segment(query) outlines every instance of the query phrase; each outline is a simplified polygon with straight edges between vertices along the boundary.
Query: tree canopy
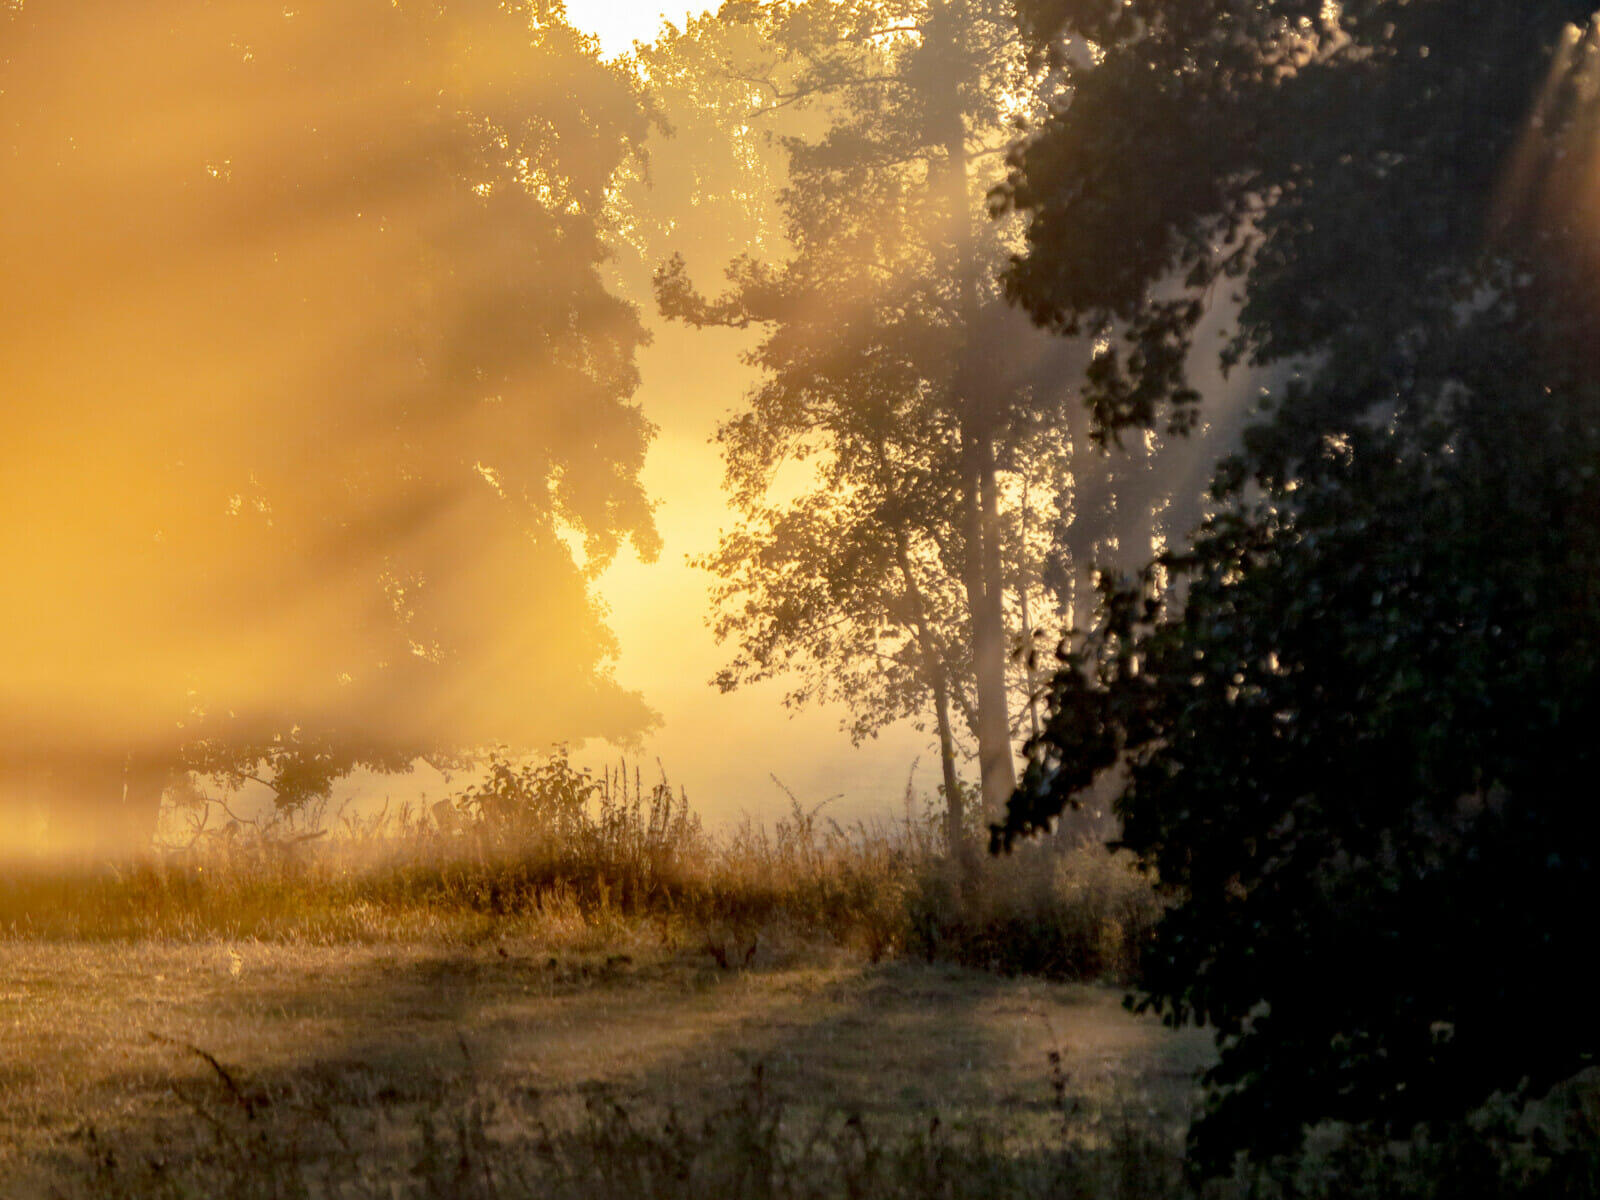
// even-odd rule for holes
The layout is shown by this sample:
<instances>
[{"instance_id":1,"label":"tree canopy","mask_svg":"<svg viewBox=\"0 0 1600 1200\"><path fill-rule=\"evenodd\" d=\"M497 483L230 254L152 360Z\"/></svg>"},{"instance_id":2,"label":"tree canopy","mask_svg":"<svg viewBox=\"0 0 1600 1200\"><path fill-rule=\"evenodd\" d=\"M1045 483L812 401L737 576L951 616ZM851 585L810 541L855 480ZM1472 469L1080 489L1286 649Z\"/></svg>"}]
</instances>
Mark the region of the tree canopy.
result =
<instances>
[{"instance_id":1,"label":"tree canopy","mask_svg":"<svg viewBox=\"0 0 1600 1200\"><path fill-rule=\"evenodd\" d=\"M601 274L613 178L647 132L647 115L632 79L566 24L559 5L489 3L173 3L134 11L114 4L10 6L0 72L0 302L6 414L0 554L9 582L0 597L0 758L22 773L93 759L212 766L298 746L323 766L301 775L314 786L353 761L398 763L429 750L637 732L653 718L608 678L609 643L588 584L625 538L654 554L651 508L636 479L652 429L634 402L634 352L645 335L633 307L607 291Z\"/></svg>"},{"instance_id":2,"label":"tree canopy","mask_svg":"<svg viewBox=\"0 0 1600 1200\"><path fill-rule=\"evenodd\" d=\"M1241 451L1217 472L1212 514L1192 540L1137 578L1109 586L1094 634L1070 647L1053 685L1048 724L1000 834L1004 841L1042 827L1094 778L1124 763L1123 834L1175 901L1144 961L1145 1000L1173 1018L1215 1025L1223 1052L1192 1140L1196 1164L1217 1170L1241 1147L1263 1155L1292 1148L1306 1125L1328 1117L1394 1130L1462 1115L1497 1090L1532 1096L1591 1062L1598 1046L1585 1025L1558 1016L1585 976L1596 875L1591 724L1597 715L1600 431L1594 219L1595 36L1586 4L1394 2L1227 4L1198 0L1024 4L1037 49L1069 73L1070 95L1015 158L1009 198L1032 222L1009 287L1041 321L1105 337L1087 392L1101 431L1190 422L1209 401L1187 383L1194 331L1208 304L1236 289L1241 307L1224 359L1271 369L1271 383Z\"/></svg>"},{"instance_id":3,"label":"tree canopy","mask_svg":"<svg viewBox=\"0 0 1600 1200\"><path fill-rule=\"evenodd\" d=\"M720 430L730 493L743 521L702 564L719 576L717 633L739 647L718 681L725 689L784 673L793 681L789 703L821 699L846 702L857 739L908 716L938 729L946 795L958 807L957 744L973 738L995 810L1012 786L1014 690L1026 682L1006 677L1031 588L1035 620L1053 612L1039 579L1066 474L1067 441L1045 414L1055 395L1037 383L1070 348L1053 347L1003 306L994 276L1005 254L1005 227L984 221L985 191L1000 179L1012 114L1033 104L1035 86L1008 10L990 3L725 5L717 22L757 33L756 51L722 72L743 85L750 124L768 123L785 151L787 182L781 198L789 246L733 262L726 295L709 299L696 290L680 257L656 278L663 311L698 324L755 325L764 332L751 358L764 380Z\"/></svg>"}]
</instances>

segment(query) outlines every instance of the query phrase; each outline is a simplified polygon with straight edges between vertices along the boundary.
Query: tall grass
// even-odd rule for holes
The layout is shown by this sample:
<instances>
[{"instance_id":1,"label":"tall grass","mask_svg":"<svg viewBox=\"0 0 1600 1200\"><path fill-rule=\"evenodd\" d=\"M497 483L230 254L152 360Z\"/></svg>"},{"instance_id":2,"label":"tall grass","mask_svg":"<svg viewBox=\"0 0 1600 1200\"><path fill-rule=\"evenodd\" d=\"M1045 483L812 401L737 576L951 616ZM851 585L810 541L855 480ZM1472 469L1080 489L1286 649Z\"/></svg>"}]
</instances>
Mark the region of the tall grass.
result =
<instances>
[{"instance_id":1,"label":"tall grass","mask_svg":"<svg viewBox=\"0 0 1600 1200\"><path fill-rule=\"evenodd\" d=\"M707 955L730 969L800 942L848 947L874 960L899 955L1064 978L1127 978L1158 911L1151 890L1126 861L1095 845L1033 846L1007 860L982 862L976 879L962 874L945 846L941 816L908 792L901 816L845 826L791 798L790 812L770 825L746 821L728 833L713 836L664 776L652 784L624 766L598 774L576 769L561 753L541 762L492 758L480 780L427 809L345 821L323 835L290 827L197 821L182 845L120 864L75 871L48 864L15 864L0 881L0 935L53 939L263 940L326 943L422 940L470 943L509 936L599 948L642 937Z\"/></svg>"}]
</instances>

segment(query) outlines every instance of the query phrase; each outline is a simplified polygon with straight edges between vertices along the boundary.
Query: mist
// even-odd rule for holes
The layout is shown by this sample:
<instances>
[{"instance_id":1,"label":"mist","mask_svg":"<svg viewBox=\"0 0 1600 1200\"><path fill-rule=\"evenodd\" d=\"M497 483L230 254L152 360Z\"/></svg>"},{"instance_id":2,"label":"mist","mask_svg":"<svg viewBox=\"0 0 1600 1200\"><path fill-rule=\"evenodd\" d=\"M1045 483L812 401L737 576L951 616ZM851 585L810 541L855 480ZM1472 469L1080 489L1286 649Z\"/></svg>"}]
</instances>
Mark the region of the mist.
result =
<instances>
[{"instance_id":1,"label":"mist","mask_svg":"<svg viewBox=\"0 0 1600 1200\"><path fill-rule=\"evenodd\" d=\"M1562 1195L1600 1178L1596 1036L1550 1003L1587 987L1599 833L1590 732L1600 720L1600 304L1600 17L1576 0L1329 0L1221 5L1163 0L742 0L659 24L639 0L0 0L0 1195L295 1195L492 1197Z\"/></svg>"},{"instance_id":2,"label":"mist","mask_svg":"<svg viewBox=\"0 0 1600 1200\"><path fill-rule=\"evenodd\" d=\"M653 719L644 701L609 679L610 638L598 616L589 581L628 540L648 558L657 546L649 505L636 479L652 429L632 398L642 329L634 308L604 290L597 218L613 174L645 131L633 86L560 21L490 4L411 6L166 3L13 6L1 19L0 138L5 148L0 204L0 375L5 381L0 551L8 582L0 598L0 758L35 761L82 754L167 751L197 735L241 738L327 730L394 751L635 734Z\"/></svg>"}]
</instances>

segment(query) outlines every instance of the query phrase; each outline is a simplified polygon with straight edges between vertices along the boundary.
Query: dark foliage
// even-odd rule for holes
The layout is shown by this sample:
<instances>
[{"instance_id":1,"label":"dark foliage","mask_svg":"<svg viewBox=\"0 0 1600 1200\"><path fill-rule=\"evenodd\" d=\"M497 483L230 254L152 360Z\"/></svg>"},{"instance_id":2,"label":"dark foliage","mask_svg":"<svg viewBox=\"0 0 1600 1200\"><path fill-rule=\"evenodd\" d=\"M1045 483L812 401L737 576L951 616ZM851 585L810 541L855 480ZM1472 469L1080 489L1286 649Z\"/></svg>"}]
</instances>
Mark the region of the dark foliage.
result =
<instances>
[{"instance_id":1,"label":"dark foliage","mask_svg":"<svg viewBox=\"0 0 1600 1200\"><path fill-rule=\"evenodd\" d=\"M1594 381L1593 210L1572 183L1590 168L1596 75L1590 41L1563 30L1587 5L1403 3L1151 3L1027 5L1042 46L1061 26L1098 44L1092 56L1054 40L1075 80L1073 96L1017 160L1010 199L1034 215L1029 252L1012 273L1013 292L1043 321L1127 337L1100 356L1086 392L1102 429L1192 421L1197 398L1184 382L1189 336L1216 283L1237 280L1243 307L1224 358L1276 369L1258 421L1213 486L1215 510L1186 551L1169 555L1139 580L1107 585L1099 626L1063 656L1046 729L999 838L1006 843L1045 824L1114 763L1130 766L1118 803L1125 837L1175 900L1144 963L1145 1001L1176 1019L1215 1025L1223 1052L1191 1144L1196 1166L1220 1170L1240 1147L1263 1156L1293 1148L1307 1123L1333 1118L1392 1133L1460 1116L1496 1092L1536 1095L1593 1060L1593 1030L1556 1016L1586 976L1600 819L1590 801L1600 671L1599 390Z\"/></svg>"}]
</instances>

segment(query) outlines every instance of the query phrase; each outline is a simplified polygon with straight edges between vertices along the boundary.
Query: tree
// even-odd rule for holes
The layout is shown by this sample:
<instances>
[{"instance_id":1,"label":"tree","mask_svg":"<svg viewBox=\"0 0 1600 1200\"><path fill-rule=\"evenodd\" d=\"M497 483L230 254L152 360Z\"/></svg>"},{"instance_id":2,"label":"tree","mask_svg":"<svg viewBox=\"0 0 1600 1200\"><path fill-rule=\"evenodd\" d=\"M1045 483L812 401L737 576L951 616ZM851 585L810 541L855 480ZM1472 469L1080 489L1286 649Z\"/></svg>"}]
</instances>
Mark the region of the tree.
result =
<instances>
[{"instance_id":1,"label":"tree","mask_svg":"<svg viewBox=\"0 0 1600 1200\"><path fill-rule=\"evenodd\" d=\"M605 668L610 646L588 584L625 538L654 553L653 519L636 477L652 429L631 400L642 326L601 281L611 182L648 127L633 81L565 23L559 3L280 4L171 2L136 14L111 4L9 7L0 77L0 138L7 166L0 202L0 366L9 398L0 546L9 581L0 602L0 757L14 790L44 796L58 828L76 813L94 841L151 829L166 770L254 770L265 757L287 802L320 789L353 763L399 766L424 753L638 731L653 717ZM124 803L121 776L140 781L138 804Z\"/></svg>"},{"instance_id":2,"label":"tree","mask_svg":"<svg viewBox=\"0 0 1600 1200\"><path fill-rule=\"evenodd\" d=\"M1010 199L1031 216L1028 249L1010 273L1012 292L1047 324L1116 336L1091 367L1090 402L1103 430L1191 421L1201 400L1185 379L1206 290L1233 280L1243 304L1226 356L1281 372L1240 452L1217 471L1213 513L1187 547L1107 592L1095 633L1069 649L1002 841L1040 829L1094 778L1124 763L1123 833L1174 902L1144 960L1144 1001L1172 1019L1215 1025L1222 1053L1190 1145L1198 1167L1219 1170L1240 1147L1262 1156L1294 1148L1306 1123L1332 1118L1394 1131L1462 1115L1497 1090L1533 1096L1594 1060L1594 1034L1555 1015L1584 979L1596 878L1591 725L1596 716L1600 397L1590 365L1597 325L1594 203L1575 182L1592 169L1598 71L1585 6L1558 2L1460 7L1441 3L1227 4L1139 1L1124 6L1038 2L1025 7L1040 48L1070 62L1072 92L1015 160Z\"/></svg>"},{"instance_id":3,"label":"tree","mask_svg":"<svg viewBox=\"0 0 1600 1200\"><path fill-rule=\"evenodd\" d=\"M783 205L792 255L783 261L744 257L729 268L731 291L713 300L696 291L680 258L656 279L663 311L695 323L761 327L765 336L751 358L766 374L746 408L721 426L730 492L744 520L702 564L719 576L717 632L741 648L717 682L726 689L783 673L799 675L790 703L832 698L848 703L857 739L913 713L930 717L938 737L952 833L964 826L957 763L963 725L976 741L985 803L995 815L1014 784L1013 697L1026 679L1007 680L1013 649L1050 607L1041 579L1049 529L1065 484L1069 448L1047 416L1057 397L1044 384L1062 357L1003 306L993 275L1005 254L1006 228L986 221L984 206L1017 112L1032 104L1035 87L1006 7L981 1L884 4L813 3L725 6L718 20L761 30L768 60L740 66L754 120L792 117Z\"/></svg>"}]
</instances>

